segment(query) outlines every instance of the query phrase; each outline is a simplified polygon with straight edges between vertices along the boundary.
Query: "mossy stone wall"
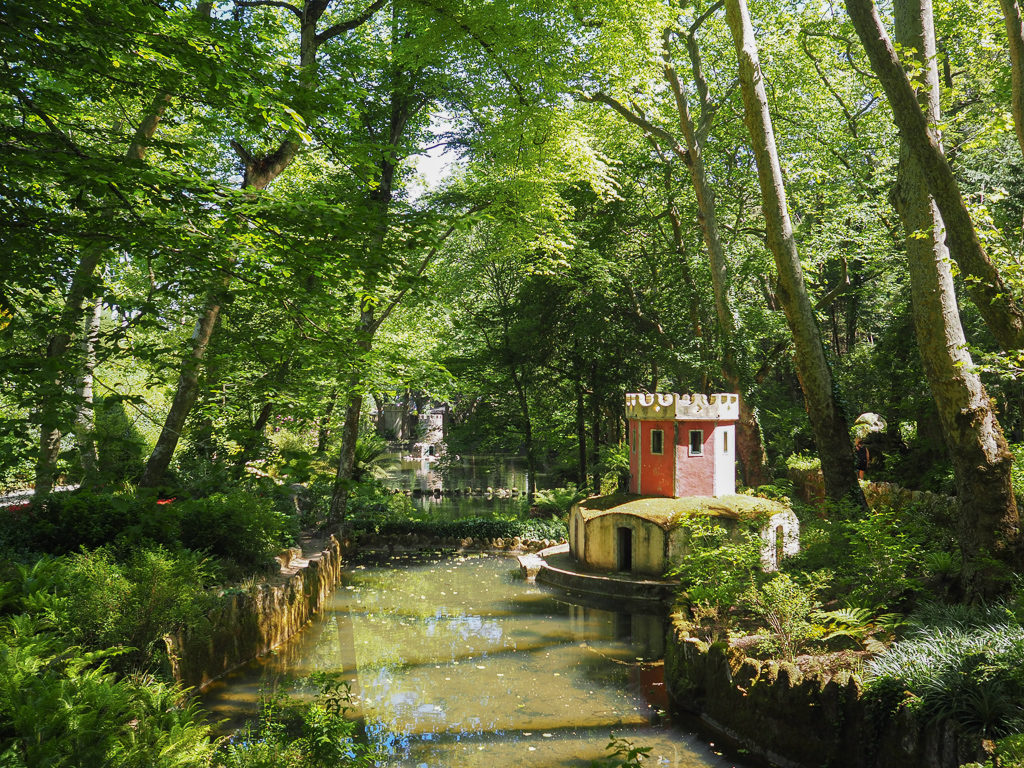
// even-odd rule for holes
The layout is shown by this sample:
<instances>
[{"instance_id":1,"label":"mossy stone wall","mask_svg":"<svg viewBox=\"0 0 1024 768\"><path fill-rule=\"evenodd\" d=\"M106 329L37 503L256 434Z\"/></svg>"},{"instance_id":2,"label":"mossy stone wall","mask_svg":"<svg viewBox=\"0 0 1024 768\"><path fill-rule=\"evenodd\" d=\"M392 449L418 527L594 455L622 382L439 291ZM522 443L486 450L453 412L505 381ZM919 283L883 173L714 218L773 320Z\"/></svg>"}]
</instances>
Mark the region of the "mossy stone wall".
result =
<instances>
[{"instance_id":1,"label":"mossy stone wall","mask_svg":"<svg viewBox=\"0 0 1024 768\"><path fill-rule=\"evenodd\" d=\"M209 615L205 626L165 637L174 677L185 685L201 689L227 672L277 647L297 632L319 611L340 580L342 565L342 544L332 535L323 550L306 559L289 552L283 558L281 576L255 586L249 591L224 595L217 606Z\"/></svg>"},{"instance_id":2,"label":"mossy stone wall","mask_svg":"<svg viewBox=\"0 0 1024 768\"><path fill-rule=\"evenodd\" d=\"M803 675L793 663L755 660L721 642L710 645L688 636L685 623L676 615L670 625L665 658L665 678L673 708L693 714L743 747L779 766L807 768L952 768L983 758L980 739L966 736L951 722L922 723L905 707L889 713L876 702L864 696L859 678L845 671L833 676Z\"/></svg>"}]
</instances>

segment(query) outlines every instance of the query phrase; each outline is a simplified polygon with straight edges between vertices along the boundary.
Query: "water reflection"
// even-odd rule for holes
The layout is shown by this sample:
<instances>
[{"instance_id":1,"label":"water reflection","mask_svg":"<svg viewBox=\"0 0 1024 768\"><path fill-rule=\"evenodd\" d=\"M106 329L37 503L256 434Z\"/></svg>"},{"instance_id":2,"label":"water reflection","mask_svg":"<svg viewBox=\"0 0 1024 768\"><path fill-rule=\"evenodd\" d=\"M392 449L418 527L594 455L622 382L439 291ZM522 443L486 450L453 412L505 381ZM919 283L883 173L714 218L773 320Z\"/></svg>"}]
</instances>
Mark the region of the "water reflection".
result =
<instances>
[{"instance_id":1,"label":"water reflection","mask_svg":"<svg viewBox=\"0 0 1024 768\"><path fill-rule=\"evenodd\" d=\"M286 674L299 676L318 669L342 672L351 681L369 737L386 751L391 766L585 766L604 755L610 731L654 748L655 766L729 766L693 738L658 723L665 701L656 660L663 654L663 627L661 617L623 614L561 602L553 593L519 580L513 561L488 555L385 567L360 567L349 572L320 620L260 667L252 668L209 696L207 703L218 715L235 715L255 698L260 682Z\"/></svg>"},{"instance_id":2,"label":"water reflection","mask_svg":"<svg viewBox=\"0 0 1024 768\"><path fill-rule=\"evenodd\" d=\"M438 460L401 460L398 467L388 473L387 486L398 489L423 492L413 498L413 504L417 511L427 518L444 520L517 512L521 506L522 497L508 498L473 495L451 495L454 491L516 488L524 494L527 486L527 474L524 460L519 457L470 456L464 457L446 456ZM443 494L437 497L432 493L438 488ZM538 475L538 480L543 482L543 475Z\"/></svg>"}]
</instances>

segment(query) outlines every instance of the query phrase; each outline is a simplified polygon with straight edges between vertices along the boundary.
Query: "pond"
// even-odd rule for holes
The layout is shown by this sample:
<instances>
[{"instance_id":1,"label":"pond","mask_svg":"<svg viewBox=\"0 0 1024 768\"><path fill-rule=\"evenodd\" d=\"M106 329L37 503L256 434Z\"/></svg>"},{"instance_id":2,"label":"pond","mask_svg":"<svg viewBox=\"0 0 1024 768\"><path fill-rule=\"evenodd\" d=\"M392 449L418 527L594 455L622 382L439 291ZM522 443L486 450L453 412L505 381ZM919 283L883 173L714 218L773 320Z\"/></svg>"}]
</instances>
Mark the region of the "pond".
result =
<instances>
[{"instance_id":1,"label":"pond","mask_svg":"<svg viewBox=\"0 0 1024 768\"><path fill-rule=\"evenodd\" d=\"M515 559L478 555L427 559L410 557L352 567L320 617L277 653L235 675L205 698L215 717L237 719L251 712L261 686L281 676L300 676L319 670L340 672L352 685L356 715L363 718L369 738L385 752L387 766L564 766L583 767L604 756L610 733L652 748L650 766L733 766L705 742L668 724L661 712L666 705L658 660L663 653L663 617L615 612L571 604L550 590L522 581Z\"/></svg>"},{"instance_id":2,"label":"pond","mask_svg":"<svg viewBox=\"0 0 1024 768\"><path fill-rule=\"evenodd\" d=\"M523 502L523 496L512 497L469 495L452 496L449 492L466 489L517 489L524 494L527 486L526 460L515 456L447 456L432 460L403 459L395 453L396 467L389 471L386 483L391 488L423 491L422 495L413 496L412 502L418 516L447 520L478 516L489 517L499 514L513 513L519 510ZM539 472L536 479L544 488L545 475ZM440 489L444 495L436 497L431 493L435 489Z\"/></svg>"}]
</instances>

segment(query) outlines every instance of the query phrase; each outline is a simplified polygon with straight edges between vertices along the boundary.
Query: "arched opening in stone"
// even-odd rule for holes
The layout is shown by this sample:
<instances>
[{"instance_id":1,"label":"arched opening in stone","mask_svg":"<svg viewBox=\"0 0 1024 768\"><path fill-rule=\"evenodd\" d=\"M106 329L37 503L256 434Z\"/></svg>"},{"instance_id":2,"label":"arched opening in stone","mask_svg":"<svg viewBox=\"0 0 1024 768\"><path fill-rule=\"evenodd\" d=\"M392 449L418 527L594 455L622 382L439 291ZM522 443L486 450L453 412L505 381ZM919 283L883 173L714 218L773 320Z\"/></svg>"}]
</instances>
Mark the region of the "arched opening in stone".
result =
<instances>
[{"instance_id":1,"label":"arched opening in stone","mask_svg":"<svg viewBox=\"0 0 1024 768\"><path fill-rule=\"evenodd\" d=\"M619 527L617 530L617 570L631 572L632 568L632 531L629 527Z\"/></svg>"}]
</instances>

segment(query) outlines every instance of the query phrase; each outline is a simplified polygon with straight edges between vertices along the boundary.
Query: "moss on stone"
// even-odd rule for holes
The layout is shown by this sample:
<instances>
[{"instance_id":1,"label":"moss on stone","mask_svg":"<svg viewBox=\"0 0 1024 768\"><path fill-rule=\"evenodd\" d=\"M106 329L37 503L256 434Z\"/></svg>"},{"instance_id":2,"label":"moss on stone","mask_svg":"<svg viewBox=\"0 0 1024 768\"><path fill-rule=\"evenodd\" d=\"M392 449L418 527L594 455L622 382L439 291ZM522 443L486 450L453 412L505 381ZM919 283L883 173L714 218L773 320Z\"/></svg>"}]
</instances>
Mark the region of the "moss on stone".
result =
<instances>
[{"instance_id":1,"label":"moss on stone","mask_svg":"<svg viewBox=\"0 0 1024 768\"><path fill-rule=\"evenodd\" d=\"M715 497L691 496L674 498L621 493L589 498L579 502L579 509L585 521L606 514L630 514L652 522L667 530L679 525L685 519L701 515L739 521L752 521L764 516L788 510L782 503L759 497L737 494Z\"/></svg>"}]
</instances>

